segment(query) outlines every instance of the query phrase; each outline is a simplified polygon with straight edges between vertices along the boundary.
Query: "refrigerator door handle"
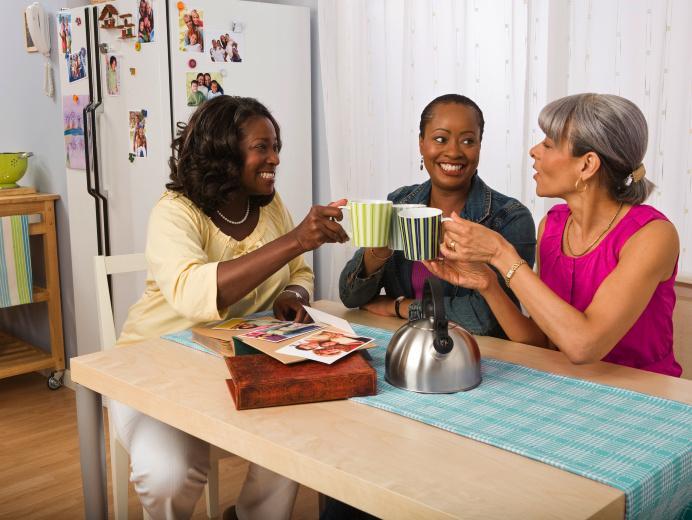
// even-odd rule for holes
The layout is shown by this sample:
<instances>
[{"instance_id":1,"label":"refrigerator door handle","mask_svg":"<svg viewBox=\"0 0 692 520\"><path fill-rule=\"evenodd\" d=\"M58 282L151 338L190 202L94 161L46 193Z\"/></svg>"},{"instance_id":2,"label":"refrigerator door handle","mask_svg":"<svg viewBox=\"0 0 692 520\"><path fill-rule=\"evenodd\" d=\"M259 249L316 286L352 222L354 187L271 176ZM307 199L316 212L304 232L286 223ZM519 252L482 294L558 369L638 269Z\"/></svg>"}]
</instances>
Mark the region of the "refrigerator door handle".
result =
<instances>
[{"instance_id":1,"label":"refrigerator door handle","mask_svg":"<svg viewBox=\"0 0 692 520\"><path fill-rule=\"evenodd\" d=\"M90 101L84 108L85 142L86 176L87 191L94 200L97 236L97 250L99 255L110 255L109 223L108 218L108 200L100 191L99 181L98 132L96 113L96 109L101 106L101 82L100 59L98 48L98 9L96 5L92 8L85 7L85 21L87 52L87 63L90 76L88 80ZM93 21L94 33L91 29L92 23L90 9L93 13ZM95 51L92 55L92 37Z\"/></svg>"},{"instance_id":2,"label":"refrigerator door handle","mask_svg":"<svg viewBox=\"0 0 692 520\"><path fill-rule=\"evenodd\" d=\"M96 88L96 96L97 102L93 105L92 119L94 131L93 145L94 151L93 157L94 159L94 188L95 196L100 200L102 209L101 216L101 224L103 232L103 250L105 255L110 256L110 233L109 220L108 199L101 191L98 146L97 140L98 132L96 109L102 107L102 78L100 48L100 36L98 22L98 6L93 6L93 20L94 54L95 66L91 72Z\"/></svg>"},{"instance_id":3,"label":"refrigerator door handle","mask_svg":"<svg viewBox=\"0 0 692 520\"><path fill-rule=\"evenodd\" d=\"M94 72L91 55L92 51L91 44L91 30L90 7L85 7L84 12L87 52L87 69L90 75L88 80L89 92L89 103L84 107L83 112L84 130L86 174L86 182L87 192L94 198L97 236L97 251L99 255L103 255L104 253L101 220L101 205L91 182L93 171L91 165L96 151L94 146L95 134L93 111L95 103L92 76Z\"/></svg>"}]
</instances>

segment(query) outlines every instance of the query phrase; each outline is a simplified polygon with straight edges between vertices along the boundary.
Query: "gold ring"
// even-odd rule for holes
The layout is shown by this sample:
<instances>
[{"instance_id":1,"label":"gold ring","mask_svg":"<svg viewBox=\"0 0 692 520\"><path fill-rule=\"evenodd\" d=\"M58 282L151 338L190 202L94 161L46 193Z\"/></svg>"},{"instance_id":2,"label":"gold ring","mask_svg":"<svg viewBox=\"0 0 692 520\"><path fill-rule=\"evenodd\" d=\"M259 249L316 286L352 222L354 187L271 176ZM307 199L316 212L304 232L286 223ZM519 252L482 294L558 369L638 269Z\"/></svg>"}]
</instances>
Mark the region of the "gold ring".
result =
<instances>
[{"instance_id":1,"label":"gold ring","mask_svg":"<svg viewBox=\"0 0 692 520\"><path fill-rule=\"evenodd\" d=\"M455 244L456 244L454 240L453 240L448 244L448 248L455 252Z\"/></svg>"}]
</instances>

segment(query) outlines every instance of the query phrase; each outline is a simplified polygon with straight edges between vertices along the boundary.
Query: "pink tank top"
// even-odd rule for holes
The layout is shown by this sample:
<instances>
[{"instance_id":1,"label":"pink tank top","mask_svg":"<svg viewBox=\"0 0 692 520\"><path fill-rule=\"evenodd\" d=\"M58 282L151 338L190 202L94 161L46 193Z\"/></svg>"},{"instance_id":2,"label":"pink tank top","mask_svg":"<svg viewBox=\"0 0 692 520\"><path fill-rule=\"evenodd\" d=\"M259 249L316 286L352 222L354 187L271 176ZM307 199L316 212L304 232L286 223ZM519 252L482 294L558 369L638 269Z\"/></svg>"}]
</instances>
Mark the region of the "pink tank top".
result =
<instances>
[{"instance_id":1,"label":"pink tank top","mask_svg":"<svg viewBox=\"0 0 692 520\"><path fill-rule=\"evenodd\" d=\"M540 278L564 300L583 312L591 302L595 293L603 281L617 266L621 249L631 236L650 221L661 219L667 220L663 214L648 205L634 205L597 247L582 257L574 258L565 255L562 250L563 233L570 210L565 203L552 208L548 213L540 245ZM677 266L671 278L659 284L643 312L628 332L602 360L609 362L678 377L683 371L675 359L673 349L673 326L672 319L676 298L674 290L674 284Z\"/></svg>"},{"instance_id":2,"label":"pink tank top","mask_svg":"<svg viewBox=\"0 0 692 520\"><path fill-rule=\"evenodd\" d=\"M423 292L425 281L430 277L434 275L427 269L423 263L419 261L414 261L412 266L411 279L412 288L414 293L414 298L421 301L423 297Z\"/></svg>"}]
</instances>

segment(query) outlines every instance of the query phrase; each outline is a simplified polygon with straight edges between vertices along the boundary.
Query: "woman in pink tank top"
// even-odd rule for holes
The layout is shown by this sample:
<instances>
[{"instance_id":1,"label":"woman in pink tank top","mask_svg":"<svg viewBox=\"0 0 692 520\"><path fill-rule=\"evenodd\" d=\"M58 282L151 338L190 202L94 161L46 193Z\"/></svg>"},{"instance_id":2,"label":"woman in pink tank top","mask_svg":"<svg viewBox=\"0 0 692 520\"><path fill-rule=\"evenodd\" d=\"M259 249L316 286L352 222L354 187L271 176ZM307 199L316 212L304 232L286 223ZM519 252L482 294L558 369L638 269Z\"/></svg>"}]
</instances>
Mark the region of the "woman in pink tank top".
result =
<instances>
[{"instance_id":1,"label":"woman in pink tank top","mask_svg":"<svg viewBox=\"0 0 692 520\"><path fill-rule=\"evenodd\" d=\"M674 356L672 315L675 302L674 283L679 252L677 231L664 215L644 203L654 186L645 177L643 160L647 144L647 124L641 111L630 101L615 95L581 94L556 100L540 111L539 124L547 137L529 151L534 161L536 192L539 196L563 198L566 203L553 207L540 224L538 232L538 276L528 267L509 243L493 231L453 215L454 221L446 223L441 253L444 259L425 264L432 273L452 283L475 289L484 297L509 338L517 342L556 347L574 363L582 364L601 360L678 377L682 371ZM499 271L531 317L522 315L501 288L490 266Z\"/></svg>"}]
</instances>

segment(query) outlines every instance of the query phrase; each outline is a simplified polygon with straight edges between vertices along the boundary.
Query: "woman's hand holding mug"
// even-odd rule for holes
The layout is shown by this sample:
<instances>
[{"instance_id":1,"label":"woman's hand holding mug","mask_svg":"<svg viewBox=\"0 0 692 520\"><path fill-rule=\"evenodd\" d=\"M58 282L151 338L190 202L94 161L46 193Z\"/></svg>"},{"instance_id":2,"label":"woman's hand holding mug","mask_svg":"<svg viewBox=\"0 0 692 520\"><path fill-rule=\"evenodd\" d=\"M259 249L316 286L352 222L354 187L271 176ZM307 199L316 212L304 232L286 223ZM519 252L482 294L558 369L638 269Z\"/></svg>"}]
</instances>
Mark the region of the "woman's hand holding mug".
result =
<instances>
[{"instance_id":1,"label":"woman's hand holding mug","mask_svg":"<svg viewBox=\"0 0 692 520\"><path fill-rule=\"evenodd\" d=\"M311 208L308 214L298 226L291 232L294 236L304 251L310 251L315 249L326 243L332 243L336 242L343 243L349 240L348 236L342 227L338 222L342 220L343 216L342 212L339 208L347 203L347 199L341 199L326 206L315 205Z\"/></svg>"},{"instance_id":2,"label":"woman's hand holding mug","mask_svg":"<svg viewBox=\"0 0 692 520\"><path fill-rule=\"evenodd\" d=\"M442 243L440 247L440 252L445 259L461 262L481 262L491 264L500 254L505 240L500 234L482 225L463 219L453 212L450 219L444 223L444 234Z\"/></svg>"}]
</instances>

